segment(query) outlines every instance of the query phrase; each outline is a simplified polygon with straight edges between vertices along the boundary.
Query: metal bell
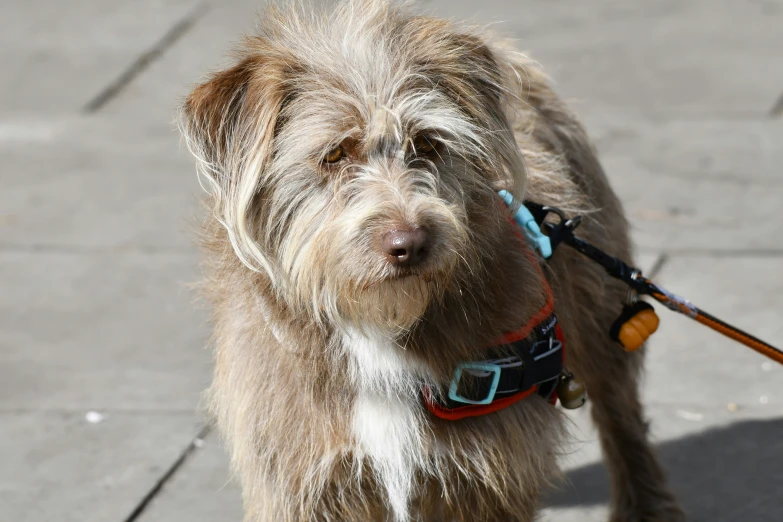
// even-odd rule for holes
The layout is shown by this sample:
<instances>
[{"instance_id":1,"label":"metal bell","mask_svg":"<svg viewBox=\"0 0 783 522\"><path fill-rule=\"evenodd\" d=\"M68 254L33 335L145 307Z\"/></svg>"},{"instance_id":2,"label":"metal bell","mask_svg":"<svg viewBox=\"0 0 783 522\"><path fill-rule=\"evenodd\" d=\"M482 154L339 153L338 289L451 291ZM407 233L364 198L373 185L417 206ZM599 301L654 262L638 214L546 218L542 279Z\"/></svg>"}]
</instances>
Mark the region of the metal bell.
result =
<instances>
[{"instance_id":1,"label":"metal bell","mask_svg":"<svg viewBox=\"0 0 783 522\"><path fill-rule=\"evenodd\" d=\"M576 409L584 405L587 399L585 386L580 382L568 371L564 370L561 374L556 390L558 398L562 406L567 409Z\"/></svg>"}]
</instances>

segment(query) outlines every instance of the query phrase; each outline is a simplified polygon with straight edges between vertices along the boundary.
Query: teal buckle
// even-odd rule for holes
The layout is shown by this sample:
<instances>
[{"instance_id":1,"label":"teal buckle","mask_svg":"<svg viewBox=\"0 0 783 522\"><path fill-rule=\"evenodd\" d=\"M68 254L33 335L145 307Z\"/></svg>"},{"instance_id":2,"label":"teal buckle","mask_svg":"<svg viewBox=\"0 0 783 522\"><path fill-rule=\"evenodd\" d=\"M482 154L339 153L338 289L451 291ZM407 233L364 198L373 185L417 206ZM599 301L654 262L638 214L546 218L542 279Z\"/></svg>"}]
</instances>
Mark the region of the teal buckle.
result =
<instances>
[{"instance_id":1,"label":"teal buckle","mask_svg":"<svg viewBox=\"0 0 783 522\"><path fill-rule=\"evenodd\" d=\"M513 217L514 220L521 229L527 238L546 260L552 255L552 249L549 237L543 234L531 213L524 204L521 204ZM502 190L498 193L502 199L510 208L514 202L513 196L507 191Z\"/></svg>"},{"instance_id":2,"label":"teal buckle","mask_svg":"<svg viewBox=\"0 0 783 522\"><path fill-rule=\"evenodd\" d=\"M448 396L453 401L467 404L480 405L488 404L492 402L496 393L501 374L501 368L499 365L490 363L473 363L468 362L458 364L454 371L454 375L450 384ZM470 400L461 396L456 392L462 375L462 370L476 370L489 372L494 374L492 383L489 391L487 397L479 401Z\"/></svg>"}]
</instances>

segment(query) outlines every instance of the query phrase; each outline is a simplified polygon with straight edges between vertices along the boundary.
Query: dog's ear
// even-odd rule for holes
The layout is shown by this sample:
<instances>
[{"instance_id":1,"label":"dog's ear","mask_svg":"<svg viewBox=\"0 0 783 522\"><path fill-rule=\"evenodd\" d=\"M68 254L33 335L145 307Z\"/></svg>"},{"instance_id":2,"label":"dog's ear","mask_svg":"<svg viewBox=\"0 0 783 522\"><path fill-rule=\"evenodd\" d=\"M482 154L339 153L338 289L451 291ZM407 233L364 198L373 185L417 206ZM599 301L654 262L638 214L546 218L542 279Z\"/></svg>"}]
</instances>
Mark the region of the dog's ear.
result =
<instances>
[{"instance_id":1,"label":"dog's ear","mask_svg":"<svg viewBox=\"0 0 783 522\"><path fill-rule=\"evenodd\" d=\"M506 71L495 50L477 35L452 30L452 26L446 22L426 19L428 24L442 24L441 30L421 31L423 43L420 47L428 50L422 61L422 68L433 78L433 82L446 92L476 126L485 130L484 138L492 143L483 143L476 149L488 151L495 156L476 159L477 163L486 165L485 172L496 189L507 189L519 198L523 195L526 178L524 163L508 119L509 93L506 84Z\"/></svg>"},{"instance_id":2,"label":"dog's ear","mask_svg":"<svg viewBox=\"0 0 783 522\"><path fill-rule=\"evenodd\" d=\"M504 94L502 71L494 52L481 38L472 34L453 31L451 25L445 21L422 18L424 24L434 25L429 31L421 30L418 36L421 40L416 47L426 50L417 58L421 68L434 79L434 83L445 90L451 97L458 101L463 110L473 119L486 123L486 110L499 108Z\"/></svg>"},{"instance_id":3,"label":"dog's ear","mask_svg":"<svg viewBox=\"0 0 783 522\"><path fill-rule=\"evenodd\" d=\"M258 55L252 55L245 58L229 68L214 74L192 91L181 108L180 126L191 150L200 162L206 174L221 184L240 181L231 179L233 170L241 169L242 158L259 155L268 156L276 121L284 96L281 69L274 60Z\"/></svg>"},{"instance_id":4,"label":"dog's ear","mask_svg":"<svg viewBox=\"0 0 783 522\"><path fill-rule=\"evenodd\" d=\"M228 232L234 250L243 263L255 270L265 269L270 277L274 277L274 266L258 247L251 223L259 182L273 154L274 136L278 119L286 94L286 80L293 74L292 69L280 55L268 47L261 39L256 39L244 58L231 67L213 75L193 90L182 106L180 112L180 127L190 149L198 161L204 187L210 191L214 215Z\"/></svg>"},{"instance_id":5,"label":"dog's ear","mask_svg":"<svg viewBox=\"0 0 783 522\"><path fill-rule=\"evenodd\" d=\"M225 163L225 158L232 145L237 120L245 103L245 97L250 82L253 76L253 60L249 58L232 67L214 74L205 82L199 85L190 93L182 107L181 114L181 128L193 152L202 160L217 168Z\"/></svg>"},{"instance_id":6,"label":"dog's ear","mask_svg":"<svg viewBox=\"0 0 783 522\"><path fill-rule=\"evenodd\" d=\"M523 199L527 181L527 174L523 158L509 120L508 108L512 105L510 98L511 94L508 89L505 68L495 51L479 37L471 34L458 34L454 37L469 71L463 80L472 92L470 96L460 93L463 97L463 106L474 116L475 120L489 126L489 134L494 141L488 149L496 153L495 164L501 167L492 169L494 175L493 184L496 190L503 189L512 193L519 201Z\"/></svg>"}]
</instances>

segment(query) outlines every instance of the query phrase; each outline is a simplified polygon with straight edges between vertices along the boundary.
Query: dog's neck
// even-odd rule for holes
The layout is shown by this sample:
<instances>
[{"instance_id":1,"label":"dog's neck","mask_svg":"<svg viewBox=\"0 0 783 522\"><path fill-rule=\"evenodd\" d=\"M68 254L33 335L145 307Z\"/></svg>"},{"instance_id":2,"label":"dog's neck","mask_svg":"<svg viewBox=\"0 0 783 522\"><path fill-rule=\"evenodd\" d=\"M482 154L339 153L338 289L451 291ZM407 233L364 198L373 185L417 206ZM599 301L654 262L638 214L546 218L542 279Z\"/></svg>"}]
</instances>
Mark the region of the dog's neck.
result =
<instances>
[{"instance_id":1,"label":"dog's neck","mask_svg":"<svg viewBox=\"0 0 783 522\"><path fill-rule=\"evenodd\" d=\"M475 280L466 279L466 285L453 287L440 299L433 301L417 324L410 330L397 335L379 330L359 328L350 328L342 333L342 345L349 360L353 381L359 389L381 392L418 393L421 384L443 385L449 382L458 363L479 358L481 351L494 344L502 334L514 331L527 322L545 303L546 295L540 271L526 243L512 235L514 241L506 241L507 247L491 258L483 260L480 266L487 267L484 272L478 271L474 274Z\"/></svg>"},{"instance_id":2,"label":"dog's neck","mask_svg":"<svg viewBox=\"0 0 783 522\"><path fill-rule=\"evenodd\" d=\"M367 331L349 327L346 331L342 332L340 343L348 362L349 376L357 390L364 391L386 396L414 396L418 394L422 383L433 381L433 377L427 361L410 352L400 340L389 336L384 332L376 330Z\"/></svg>"},{"instance_id":3,"label":"dog's neck","mask_svg":"<svg viewBox=\"0 0 783 522\"><path fill-rule=\"evenodd\" d=\"M529 247L510 230L504 247L496 250L492 259L486 259L480 264L485 268L474 275L475 281L447 293L443 300L430 307L406 340L406 348L426 361L440 382L448 382L457 363L477 359L477 354L491 345L503 334L514 331L527 322L546 302L545 290L539 269L529 255Z\"/></svg>"}]
</instances>

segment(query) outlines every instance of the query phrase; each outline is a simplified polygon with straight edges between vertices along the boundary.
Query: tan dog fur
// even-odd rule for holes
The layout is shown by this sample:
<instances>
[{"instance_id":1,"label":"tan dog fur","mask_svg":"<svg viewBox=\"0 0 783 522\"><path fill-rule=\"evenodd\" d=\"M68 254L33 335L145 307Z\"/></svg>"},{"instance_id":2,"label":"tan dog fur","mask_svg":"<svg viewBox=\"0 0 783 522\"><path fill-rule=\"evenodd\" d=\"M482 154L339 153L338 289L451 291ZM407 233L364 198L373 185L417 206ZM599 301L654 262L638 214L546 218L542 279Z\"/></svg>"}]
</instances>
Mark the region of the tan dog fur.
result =
<instances>
[{"instance_id":1,"label":"tan dog fur","mask_svg":"<svg viewBox=\"0 0 783 522\"><path fill-rule=\"evenodd\" d=\"M181 127L209 191L211 210L203 231L206 256L204 290L214 308L215 373L208 400L243 488L247 521L532 521L540 492L557 474L556 456L565 434L560 411L534 396L492 415L451 422L435 418L421 405L421 384L443 390L457 362L482 359L482 347L527 321L544 299L541 282L495 193L504 187L521 197L588 215L578 234L611 254L631 262L627 223L583 129L532 61L477 31L437 19L412 15L408 9L380 0L356 0L319 14L304 8L269 8L262 14L258 34L245 38L233 66L213 75L190 94L182 109ZM566 336L568 367L586 383L612 479L613 521L682 521L647 438L637 387L643 354L625 354L606 334L626 298L627 290L579 255L561 247L544 269L556 296L556 309ZM394 227L425 227L433 241L426 263L405 271L392 266L379 250L380 236ZM419 154L412 144L421 135L438 145L434 153ZM337 164L323 163L324 155L340 145L346 157Z\"/></svg>"}]
</instances>

